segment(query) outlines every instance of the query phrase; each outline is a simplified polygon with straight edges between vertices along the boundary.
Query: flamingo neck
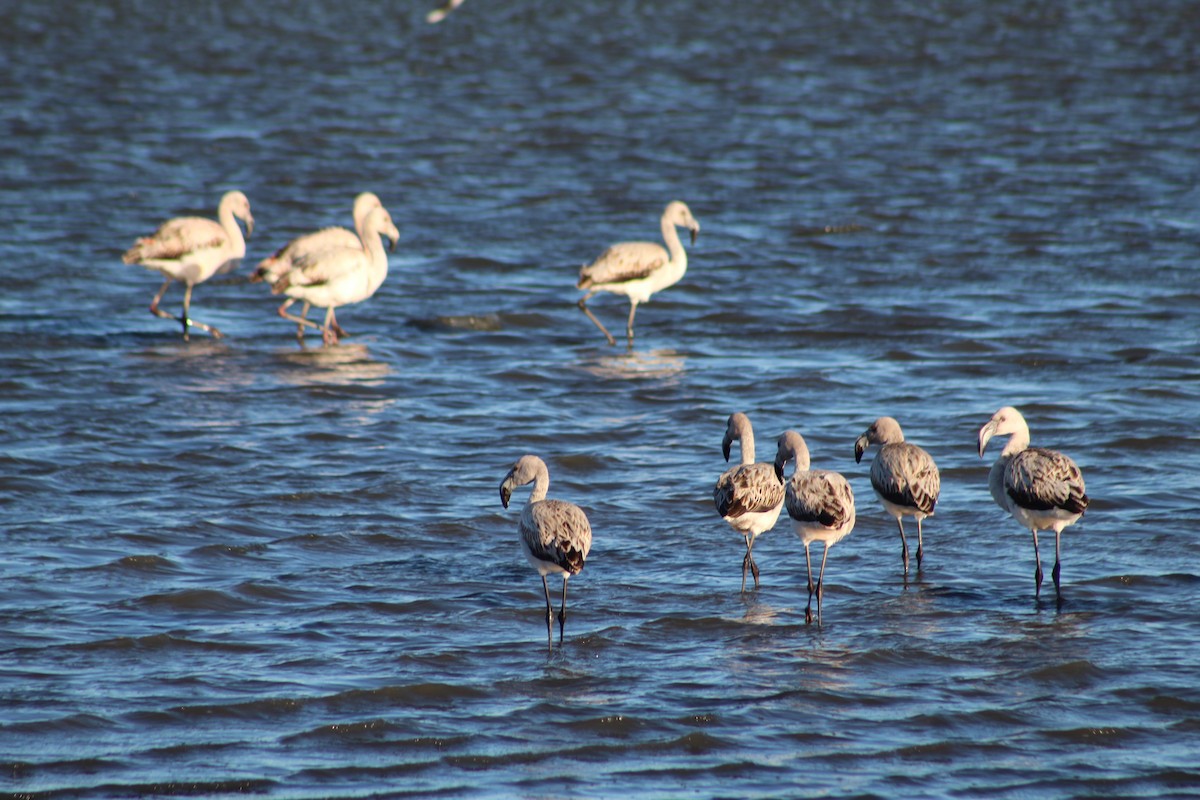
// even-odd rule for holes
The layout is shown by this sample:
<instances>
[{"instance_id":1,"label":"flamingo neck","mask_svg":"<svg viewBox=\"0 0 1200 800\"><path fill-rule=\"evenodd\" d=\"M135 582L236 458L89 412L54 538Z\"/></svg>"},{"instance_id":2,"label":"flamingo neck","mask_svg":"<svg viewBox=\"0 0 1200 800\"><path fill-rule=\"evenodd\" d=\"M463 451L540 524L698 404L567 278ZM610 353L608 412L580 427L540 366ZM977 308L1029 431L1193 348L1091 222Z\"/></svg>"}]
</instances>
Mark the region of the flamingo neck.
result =
<instances>
[{"instance_id":1,"label":"flamingo neck","mask_svg":"<svg viewBox=\"0 0 1200 800\"><path fill-rule=\"evenodd\" d=\"M363 248L369 259L370 264L371 282L372 288L378 288L386 277L388 270L388 256L382 242L382 238L378 232L368 226L363 236Z\"/></svg>"},{"instance_id":2,"label":"flamingo neck","mask_svg":"<svg viewBox=\"0 0 1200 800\"><path fill-rule=\"evenodd\" d=\"M230 258L242 258L245 254L246 246L244 237L231 209L226 206L221 206L218 210L218 221L225 233L231 250Z\"/></svg>"},{"instance_id":3,"label":"flamingo neck","mask_svg":"<svg viewBox=\"0 0 1200 800\"><path fill-rule=\"evenodd\" d=\"M671 266L682 274L687 269L687 254L681 242L676 226L665 217L661 223L662 235L669 252Z\"/></svg>"},{"instance_id":4,"label":"flamingo neck","mask_svg":"<svg viewBox=\"0 0 1200 800\"><path fill-rule=\"evenodd\" d=\"M535 476L534 482L534 486L529 497L529 503L539 502L546 499L548 491L549 481L548 473L544 470L539 470Z\"/></svg>"},{"instance_id":5,"label":"flamingo neck","mask_svg":"<svg viewBox=\"0 0 1200 800\"><path fill-rule=\"evenodd\" d=\"M1009 440L1001 452L1002 457L1010 457L1027 449L1029 445L1030 439L1029 431L1027 426L1022 425L1012 432Z\"/></svg>"},{"instance_id":6,"label":"flamingo neck","mask_svg":"<svg viewBox=\"0 0 1200 800\"><path fill-rule=\"evenodd\" d=\"M750 430L743 430L740 439L741 464L745 465L754 463L755 459L755 444L753 434Z\"/></svg>"}]
</instances>

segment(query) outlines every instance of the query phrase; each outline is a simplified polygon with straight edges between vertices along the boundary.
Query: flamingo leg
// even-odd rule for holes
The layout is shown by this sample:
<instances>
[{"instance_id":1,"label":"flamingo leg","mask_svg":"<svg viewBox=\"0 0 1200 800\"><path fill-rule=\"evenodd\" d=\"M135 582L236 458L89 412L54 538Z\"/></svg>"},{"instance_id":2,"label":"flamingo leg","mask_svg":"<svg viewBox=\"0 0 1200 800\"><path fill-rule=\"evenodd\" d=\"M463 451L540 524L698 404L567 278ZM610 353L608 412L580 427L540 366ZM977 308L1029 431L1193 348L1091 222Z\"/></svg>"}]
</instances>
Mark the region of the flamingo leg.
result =
<instances>
[{"instance_id":1,"label":"flamingo leg","mask_svg":"<svg viewBox=\"0 0 1200 800\"><path fill-rule=\"evenodd\" d=\"M562 598L560 610L558 615L558 619L560 632L560 648L563 642L565 624L567 600L567 585L569 574L564 573L563 580Z\"/></svg>"},{"instance_id":2,"label":"flamingo leg","mask_svg":"<svg viewBox=\"0 0 1200 800\"><path fill-rule=\"evenodd\" d=\"M286 311L296 300L296 298L289 298L278 308L278 314L282 317L297 323L297 339L302 341L305 326L320 329L320 325L307 319L306 316L310 308L309 302L305 301L301 314L297 316Z\"/></svg>"},{"instance_id":3,"label":"flamingo leg","mask_svg":"<svg viewBox=\"0 0 1200 800\"><path fill-rule=\"evenodd\" d=\"M600 330L605 336L609 345L615 346L615 340L606 328L586 305L586 301L593 296L596 292L589 292L578 301L577 305Z\"/></svg>"},{"instance_id":4,"label":"flamingo leg","mask_svg":"<svg viewBox=\"0 0 1200 800\"><path fill-rule=\"evenodd\" d=\"M822 623L822 610L823 588L823 575L830 546L827 541L824 546L823 553L817 585L816 593L817 599L817 623L819 627Z\"/></svg>"},{"instance_id":5,"label":"flamingo leg","mask_svg":"<svg viewBox=\"0 0 1200 800\"><path fill-rule=\"evenodd\" d=\"M167 278L152 300L149 308L150 312L160 318L171 319L178 321L179 318L159 308L159 303L171 284L172 279Z\"/></svg>"},{"instance_id":6,"label":"flamingo leg","mask_svg":"<svg viewBox=\"0 0 1200 800\"><path fill-rule=\"evenodd\" d=\"M548 641L548 653L552 653L552 629L553 611L549 593L548 586L545 575L542 575L543 585L546 603L546 621Z\"/></svg>"},{"instance_id":7,"label":"flamingo leg","mask_svg":"<svg viewBox=\"0 0 1200 800\"><path fill-rule=\"evenodd\" d=\"M340 338L351 336L350 334L341 327L338 323L333 309L331 307L330 312L331 322L332 328L340 340Z\"/></svg>"},{"instance_id":8,"label":"flamingo leg","mask_svg":"<svg viewBox=\"0 0 1200 800\"><path fill-rule=\"evenodd\" d=\"M747 547L743 562L742 583L741 590L744 594L746 583L746 576L748 569L754 579L756 589L760 587L759 570L752 556L752 548L754 541L754 537L750 534L746 534L746 541Z\"/></svg>"},{"instance_id":9,"label":"flamingo leg","mask_svg":"<svg viewBox=\"0 0 1200 800\"><path fill-rule=\"evenodd\" d=\"M1061 600L1060 573L1060 549L1061 531L1056 531L1055 554L1055 563L1052 572L1052 576L1055 587L1057 597Z\"/></svg>"},{"instance_id":10,"label":"flamingo leg","mask_svg":"<svg viewBox=\"0 0 1200 800\"><path fill-rule=\"evenodd\" d=\"M1035 528L1032 532L1034 545L1036 566L1035 573L1035 596L1040 596L1040 590L1043 580L1043 573L1041 565L1037 531Z\"/></svg>"},{"instance_id":11,"label":"flamingo leg","mask_svg":"<svg viewBox=\"0 0 1200 800\"><path fill-rule=\"evenodd\" d=\"M183 304L183 314L180 319L183 325L183 333L185 341L189 339L188 332L189 326L197 327L210 334L213 338L218 339L223 338L223 335L216 327L191 319L189 315L191 295L194 287L192 283L187 283L185 293Z\"/></svg>"},{"instance_id":12,"label":"flamingo leg","mask_svg":"<svg viewBox=\"0 0 1200 800\"><path fill-rule=\"evenodd\" d=\"M301 310L300 317L305 318L310 309L311 305L308 301L305 301ZM304 333L304 324L297 323L297 339L302 341Z\"/></svg>"},{"instance_id":13,"label":"flamingo leg","mask_svg":"<svg viewBox=\"0 0 1200 800\"><path fill-rule=\"evenodd\" d=\"M627 323L627 339L629 347L632 347L634 337L633 328L633 324L637 306L637 302L631 300L631 305Z\"/></svg>"},{"instance_id":14,"label":"flamingo leg","mask_svg":"<svg viewBox=\"0 0 1200 800\"><path fill-rule=\"evenodd\" d=\"M333 327L334 307L330 306L327 310L323 326L322 325L323 337L323 341L326 346L335 345L338 341L338 336Z\"/></svg>"},{"instance_id":15,"label":"flamingo leg","mask_svg":"<svg viewBox=\"0 0 1200 800\"><path fill-rule=\"evenodd\" d=\"M811 558L809 544L805 542L806 561L808 580L807 589L808 587L808 604L805 610L806 624L812 624L813 618L811 606L815 588L812 577L811 562Z\"/></svg>"},{"instance_id":16,"label":"flamingo leg","mask_svg":"<svg viewBox=\"0 0 1200 800\"><path fill-rule=\"evenodd\" d=\"M902 523L902 517L898 516L896 519L898 524L900 536L902 543L902 560L904 573L907 577L909 570L909 556L908 547Z\"/></svg>"}]
</instances>

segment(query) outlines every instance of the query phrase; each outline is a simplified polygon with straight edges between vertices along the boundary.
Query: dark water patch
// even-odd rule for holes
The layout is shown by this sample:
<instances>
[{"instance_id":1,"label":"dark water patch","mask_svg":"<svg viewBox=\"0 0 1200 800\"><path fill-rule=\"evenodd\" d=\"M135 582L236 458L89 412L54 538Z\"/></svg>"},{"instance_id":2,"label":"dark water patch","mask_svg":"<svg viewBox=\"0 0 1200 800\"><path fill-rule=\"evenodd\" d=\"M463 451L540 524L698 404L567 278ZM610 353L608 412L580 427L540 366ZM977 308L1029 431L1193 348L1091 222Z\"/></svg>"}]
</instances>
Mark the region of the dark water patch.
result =
<instances>
[{"instance_id":1,"label":"dark water patch","mask_svg":"<svg viewBox=\"0 0 1200 800\"><path fill-rule=\"evenodd\" d=\"M307 595L303 592L275 584L269 584L257 582L245 582L234 588L237 593L245 597L251 598L257 601L291 605L301 602Z\"/></svg>"},{"instance_id":2,"label":"dark water patch","mask_svg":"<svg viewBox=\"0 0 1200 800\"><path fill-rule=\"evenodd\" d=\"M375 746L393 753L409 752L414 753L434 753L459 747L469 742L469 736L406 736L408 728L378 718L359 722L333 723L284 737L283 742L290 744L311 744L340 747L349 746Z\"/></svg>"},{"instance_id":3,"label":"dark water patch","mask_svg":"<svg viewBox=\"0 0 1200 800\"><path fill-rule=\"evenodd\" d=\"M297 715L313 702L313 698L274 697L243 702L203 705L186 705L169 708L168 713L179 720L196 722L215 719L226 719L247 722L271 722Z\"/></svg>"},{"instance_id":4,"label":"dark water patch","mask_svg":"<svg viewBox=\"0 0 1200 800\"><path fill-rule=\"evenodd\" d=\"M209 742L198 743L192 742L149 748L138 755L171 763L177 763L186 759L193 759L199 756L207 758L220 758L228 754L234 754L245 743L233 741Z\"/></svg>"},{"instance_id":5,"label":"dark water patch","mask_svg":"<svg viewBox=\"0 0 1200 800\"><path fill-rule=\"evenodd\" d=\"M470 315L441 316L425 319L411 319L408 324L424 332L467 331L488 332L502 330L502 322L499 314L468 314Z\"/></svg>"},{"instance_id":6,"label":"dark water patch","mask_svg":"<svg viewBox=\"0 0 1200 800\"><path fill-rule=\"evenodd\" d=\"M117 724L108 718L92 714L80 713L50 719L0 724L0 729L6 733L39 734L56 733L65 735L77 732L96 732L114 728Z\"/></svg>"},{"instance_id":7,"label":"dark water patch","mask_svg":"<svg viewBox=\"0 0 1200 800\"><path fill-rule=\"evenodd\" d=\"M63 775L100 775L128 769L126 764L118 760L97 758L33 761L0 761L0 766L9 778L15 781L40 781L49 782L52 776ZM45 792L23 793L2 796L36 796Z\"/></svg>"},{"instance_id":8,"label":"dark water patch","mask_svg":"<svg viewBox=\"0 0 1200 800\"><path fill-rule=\"evenodd\" d=\"M112 783L94 784L90 783L53 789L17 793L15 796L23 798L68 798L88 795L110 797L179 796L258 795L267 793L277 785L274 781L253 778L213 781L170 781L143 783Z\"/></svg>"},{"instance_id":9,"label":"dark water patch","mask_svg":"<svg viewBox=\"0 0 1200 800\"><path fill-rule=\"evenodd\" d=\"M925 763L944 764L955 764L973 760L985 760L1002 758L1011 752L1011 748L1003 744L973 741L939 741L912 745L883 752L877 755L882 758ZM914 777L914 782L919 785L921 781Z\"/></svg>"},{"instance_id":10,"label":"dark water patch","mask_svg":"<svg viewBox=\"0 0 1200 800\"><path fill-rule=\"evenodd\" d=\"M251 544L208 544L190 551L189 556L202 559L213 558L217 559L232 558L236 559L256 557L269 552L270 548L267 543L255 543Z\"/></svg>"},{"instance_id":11,"label":"dark water patch","mask_svg":"<svg viewBox=\"0 0 1200 800\"><path fill-rule=\"evenodd\" d=\"M349 690L323 700L330 709L339 713L356 713L373 709L394 707L401 708L439 708L454 707L460 703L487 697L488 693L478 688L444 683L417 683L406 685L386 686L370 690Z\"/></svg>"},{"instance_id":12,"label":"dark water patch","mask_svg":"<svg viewBox=\"0 0 1200 800\"><path fill-rule=\"evenodd\" d=\"M1038 668L1027 673L1027 678L1039 685L1064 688L1069 687L1078 690L1084 689L1104 680L1106 672L1092 663L1085 661L1071 661Z\"/></svg>"},{"instance_id":13,"label":"dark water patch","mask_svg":"<svg viewBox=\"0 0 1200 800\"><path fill-rule=\"evenodd\" d=\"M1142 731L1133 730L1110 726L1103 727L1092 727L1046 731L1043 735L1050 740L1068 744L1076 744L1091 747L1114 747L1118 748L1127 746L1134 740L1144 735Z\"/></svg>"},{"instance_id":14,"label":"dark water patch","mask_svg":"<svg viewBox=\"0 0 1200 800\"><path fill-rule=\"evenodd\" d=\"M132 650L154 652L199 650L204 651L240 653L262 652L262 648L255 644L196 639L171 633L163 633L138 637L121 637L67 645L71 649L85 652L94 651L128 651Z\"/></svg>"},{"instance_id":15,"label":"dark water patch","mask_svg":"<svg viewBox=\"0 0 1200 800\"><path fill-rule=\"evenodd\" d=\"M660 726L645 719L618 714L613 714L582 720L571 721L566 724L581 736L591 736L612 737L620 739L627 739L643 734Z\"/></svg>"},{"instance_id":16,"label":"dark water patch","mask_svg":"<svg viewBox=\"0 0 1200 800\"><path fill-rule=\"evenodd\" d=\"M143 608L179 612L229 613L246 610L256 606L223 591L212 589L181 589L174 591L145 595L135 600L125 601L125 604Z\"/></svg>"},{"instance_id":17,"label":"dark water patch","mask_svg":"<svg viewBox=\"0 0 1200 800\"><path fill-rule=\"evenodd\" d=\"M1200 452L1200 440L1174 435L1157 435L1144 437L1126 437L1118 438L1110 442L1109 446L1134 453L1145 452L1151 453L1161 457L1170 457L1168 454L1186 452Z\"/></svg>"},{"instance_id":18,"label":"dark water patch","mask_svg":"<svg viewBox=\"0 0 1200 800\"><path fill-rule=\"evenodd\" d=\"M1051 778L1016 780L1008 785L991 788L983 794L994 795L1039 793L1060 794L1067 792L1085 792L1084 796L1114 796L1180 798L1190 797L1200 773L1183 769L1157 768L1135 776L1122 777L1089 774L1100 770L1077 770L1075 777L1071 780Z\"/></svg>"},{"instance_id":19,"label":"dark water patch","mask_svg":"<svg viewBox=\"0 0 1200 800\"><path fill-rule=\"evenodd\" d=\"M1164 694L1152 689L1144 689L1136 691L1135 696L1153 712L1171 716L1189 715L1200 711L1200 697L1189 697L1176 694Z\"/></svg>"},{"instance_id":20,"label":"dark water patch","mask_svg":"<svg viewBox=\"0 0 1200 800\"><path fill-rule=\"evenodd\" d=\"M180 572L179 565L168 559L154 555L139 555L135 556L125 556L111 563L94 569L117 574L130 574L165 575L176 574Z\"/></svg>"}]
</instances>

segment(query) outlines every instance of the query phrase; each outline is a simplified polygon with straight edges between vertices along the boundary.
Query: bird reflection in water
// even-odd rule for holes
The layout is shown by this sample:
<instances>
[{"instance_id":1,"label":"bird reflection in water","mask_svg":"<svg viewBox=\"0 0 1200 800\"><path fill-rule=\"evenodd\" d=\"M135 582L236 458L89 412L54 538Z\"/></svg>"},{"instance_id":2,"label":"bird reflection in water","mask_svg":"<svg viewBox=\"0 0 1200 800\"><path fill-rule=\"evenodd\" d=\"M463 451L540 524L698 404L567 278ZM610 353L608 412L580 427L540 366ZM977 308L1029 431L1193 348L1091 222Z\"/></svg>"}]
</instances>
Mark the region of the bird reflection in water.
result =
<instances>
[{"instance_id":1,"label":"bird reflection in water","mask_svg":"<svg viewBox=\"0 0 1200 800\"><path fill-rule=\"evenodd\" d=\"M686 357L670 349L656 349L642 352L630 350L625 353L601 356L593 361L584 362L582 366L585 370L598 377L627 379L646 378L668 378L678 376L684 372L686 364Z\"/></svg>"},{"instance_id":2,"label":"bird reflection in water","mask_svg":"<svg viewBox=\"0 0 1200 800\"><path fill-rule=\"evenodd\" d=\"M297 368L285 372L281 377L287 382L302 386L341 385L378 385L391 374L391 367L386 363L371 357L366 344L341 344L330 347L290 349L279 351L279 358L289 365Z\"/></svg>"}]
</instances>

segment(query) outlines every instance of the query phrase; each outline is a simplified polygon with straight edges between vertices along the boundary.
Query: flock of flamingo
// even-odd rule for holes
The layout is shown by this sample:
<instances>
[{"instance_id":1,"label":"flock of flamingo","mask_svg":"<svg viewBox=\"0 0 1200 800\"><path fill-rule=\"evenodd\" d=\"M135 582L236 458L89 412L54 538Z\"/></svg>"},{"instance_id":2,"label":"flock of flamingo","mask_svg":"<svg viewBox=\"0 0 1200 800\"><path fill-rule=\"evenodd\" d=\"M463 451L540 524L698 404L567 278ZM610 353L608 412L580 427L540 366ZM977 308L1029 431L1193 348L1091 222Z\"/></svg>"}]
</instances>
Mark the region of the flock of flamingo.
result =
<instances>
[{"instance_id":1,"label":"flock of flamingo","mask_svg":"<svg viewBox=\"0 0 1200 800\"><path fill-rule=\"evenodd\" d=\"M839 472L811 468L810 453L802 435L790 429L778 437L773 462L756 462L752 427L747 415L737 412L729 416L721 447L728 462L733 442L740 442L741 462L720 475L712 492L717 514L745 539L746 549L742 564L742 592L749 572L759 587L759 571L751 553L756 538L773 527L785 507L804 548L808 575L805 623L821 623L824 573L829 549L852 531L856 520L855 502L849 482ZM1039 596L1043 579L1038 532L1050 530L1055 534L1055 560L1052 575L1057 597L1061 599L1061 533L1081 517L1089 503L1082 474L1073 460L1061 452L1029 446L1029 429L1023 416L1013 406L999 409L977 433L980 458L992 437L1009 434L1010 438L989 471L989 488L995 502L1033 536L1035 560L1035 595ZM507 509L514 487L535 484L517 524L526 559L541 574L545 596L548 647L552 647L553 609L546 575L562 575L562 598L558 616L560 645L565 624L567 580L582 571L593 539L585 512L573 503L547 498L549 475L545 463L535 455L525 455L517 461L499 486L502 503ZM911 515L917 523L918 541L916 555L918 570L923 559L922 522L933 513L940 494L940 472L926 450L907 441L896 419L882 416L854 441L857 462L872 444L879 448L870 468L870 482L881 504L899 527L904 575L909 572L909 550L902 517ZM819 575L814 583L810 547L813 542L823 543ZM795 464L790 478L784 478L788 462ZM814 596L818 604L815 616L812 607Z\"/></svg>"},{"instance_id":2,"label":"flock of flamingo","mask_svg":"<svg viewBox=\"0 0 1200 800\"><path fill-rule=\"evenodd\" d=\"M368 300L388 276L388 258L380 238L386 236L394 250L400 234L376 194L365 192L355 197L352 212L356 230L330 226L294 239L258 264L249 281L269 283L272 293L288 297L278 310L280 316L297 324L297 336L302 342L306 326L321 330L326 347L349 335L337 323L335 309ZM219 338L224 336L218 328L189 317L193 287L230 268L246 255L246 237L253 233L254 221L247 196L238 190L225 193L218 206L217 221L193 216L172 218L160 225L152 235L138 238L122 257L125 264L136 264L161 273L165 280L149 305L152 314L181 323L185 341L192 326ZM685 203L676 200L668 204L661 218L661 231L667 247L651 242L622 242L609 247L593 262L581 268L577 288L588 290L577 305L599 328L611 345L617 342L585 304L595 293L603 291L628 296L631 304L626 330L628 343L632 346L634 317L638 304L648 301L651 295L678 282L687 270L687 256L675 227L688 227L693 244L700 228ZM182 313L176 317L158 306L173 280L185 285ZM311 306L327 309L321 326L306 318ZM287 311L297 299L305 303L299 316ZM236 221L245 223L246 235Z\"/></svg>"},{"instance_id":3,"label":"flock of flamingo","mask_svg":"<svg viewBox=\"0 0 1200 800\"><path fill-rule=\"evenodd\" d=\"M288 299L277 309L280 316L297 323L297 337L302 340L305 327L319 328L326 345L334 344L346 333L336 321L335 308L369 299L385 280L389 263L380 238L386 235L394 248L400 234L377 196L367 191L354 200L353 215L356 231L331 226L292 240L258 265L250 280L269 283L273 294L284 294ZM237 219L244 221L247 236L253 232L254 221L247 196L239 191L229 191L220 200L216 221L201 217L177 217L162 223L152 235L139 238L123 256L124 263L140 265L163 274L164 281L149 307L152 314L181 322L184 340L189 338L189 327L196 327L219 339L224 335L214 326L190 318L190 305L194 286L227 269L245 256L246 243ZM158 307L173 280L185 284L182 313L177 317ZM318 325L305 317L312 305L327 309L323 325ZM287 312L296 299L305 303L299 316Z\"/></svg>"},{"instance_id":4,"label":"flock of flamingo","mask_svg":"<svg viewBox=\"0 0 1200 800\"><path fill-rule=\"evenodd\" d=\"M733 442L740 442L740 462L718 478L713 494L717 514L746 540L742 566L742 592L749 572L758 588L760 572L751 552L757 537L774 526L785 507L804 548L808 575L806 622L821 624L824 573L829 549L852 531L856 518L853 492L843 474L812 468L805 438L791 429L778 437L774 462L756 462L752 425L744 413L729 416L721 448L728 462ZM272 293L287 296L277 313L297 324L297 338L302 340L306 327L320 328L326 347L348 335L337 322L334 309L371 298L387 276L388 258L380 239L387 236L394 248L400 234L377 196L369 192L358 195L353 204L354 231L333 226L296 238L259 263L250 280L269 283ZM1043 582L1038 532L1052 530L1056 538L1052 579L1061 600L1061 533L1079 519L1088 505L1083 476L1074 461L1059 451L1030 447L1029 427L1017 408L1005 407L997 411L978 433L979 457L993 436L1011 436L989 472L989 489L996 504L1033 535L1036 596ZM238 218L251 234L254 222L247 197L235 190L221 197L217 220L184 216L164 222L152 236L139 238L122 259L162 273L164 281L149 307L152 314L180 322L185 340L193 325L219 339L221 331L189 317L192 289L243 257L246 249ZM505 509L515 488L534 484L518 522L518 534L528 560L541 576L545 598L548 647L552 648L554 615L547 575L561 575L563 582L558 619L560 646L565 632L567 580L584 568L593 537L587 516L576 504L548 498L549 474L544 460L527 454L516 462L499 487ZM687 270L687 256L676 228L688 228L693 244L700 228L686 204L673 200L660 217L664 245L648 242L623 242L610 246L593 262L581 268L577 288L587 291L577 305L613 345L616 340L585 303L600 291L627 296L631 304L625 332L631 347L636 308L653 294L678 282ZM880 417L855 442L856 462L873 444L879 448L870 469L870 482L885 511L896 520L901 538L904 574L909 571L909 550L902 517L913 516L917 526L916 566L923 560L922 523L933 514L940 494L940 476L933 458L923 449L906 441L899 423L891 417ZM173 280L185 284L182 314L177 317L158 307ZM824 547L817 579L813 581L810 544L820 541ZM306 318L311 306L327 309L321 326ZM288 312L297 299L304 304L299 316ZM795 464L790 478L784 478L788 462Z\"/></svg>"}]
</instances>

